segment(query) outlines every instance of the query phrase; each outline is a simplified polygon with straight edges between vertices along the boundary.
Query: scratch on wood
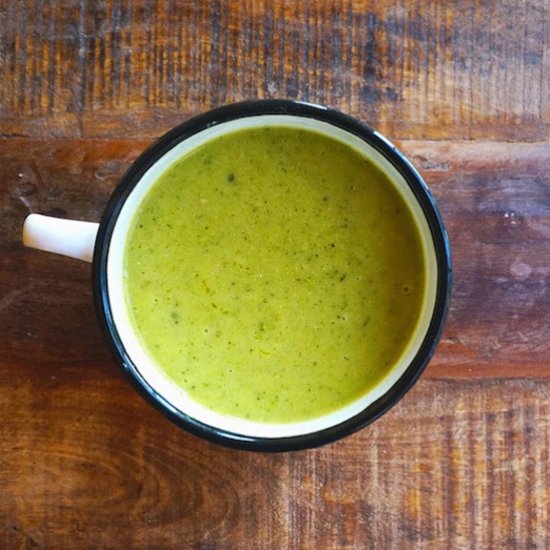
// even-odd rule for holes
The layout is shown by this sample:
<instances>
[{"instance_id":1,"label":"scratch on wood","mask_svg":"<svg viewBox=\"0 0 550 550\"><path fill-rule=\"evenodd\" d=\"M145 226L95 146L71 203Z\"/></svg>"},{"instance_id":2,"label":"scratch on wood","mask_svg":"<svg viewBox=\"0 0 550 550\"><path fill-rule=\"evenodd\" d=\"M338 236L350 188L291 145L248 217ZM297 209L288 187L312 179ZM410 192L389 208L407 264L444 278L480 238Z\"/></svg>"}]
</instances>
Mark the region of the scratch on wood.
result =
<instances>
[{"instance_id":1,"label":"scratch on wood","mask_svg":"<svg viewBox=\"0 0 550 550\"><path fill-rule=\"evenodd\" d=\"M79 130L80 135L83 135L83 130L82 113L84 109L85 101L86 79L86 65L85 61L86 55L86 4L85 0L80 0L80 6L79 19L76 38L77 44L77 49L76 78L77 82L74 100L74 109L77 113Z\"/></svg>"},{"instance_id":2,"label":"scratch on wood","mask_svg":"<svg viewBox=\"0 0 550 550\"><path fill-rule=\"evenodd\" d=\"M35 286L33 282L24 286L20 288L15 289L9 292L4 296L0 300L0 313L7 309L19 300L19 298L25 295L33 290Z\"/></svg>"}]
</instances>

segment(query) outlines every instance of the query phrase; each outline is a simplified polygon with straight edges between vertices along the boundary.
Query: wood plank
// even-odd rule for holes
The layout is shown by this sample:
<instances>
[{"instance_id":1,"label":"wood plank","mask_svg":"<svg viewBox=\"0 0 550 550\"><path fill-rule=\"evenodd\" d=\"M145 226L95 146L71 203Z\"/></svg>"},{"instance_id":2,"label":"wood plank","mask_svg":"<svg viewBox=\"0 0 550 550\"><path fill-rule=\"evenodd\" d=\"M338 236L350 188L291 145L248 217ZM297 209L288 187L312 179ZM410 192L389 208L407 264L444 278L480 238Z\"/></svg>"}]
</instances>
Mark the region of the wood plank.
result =
<instances>
[{"instance_id":1,"label":"wood plank","mask_svg":"<svg viewBox=\"0 0 550 550\"><path fill-rule=\"evenodd\" d=\"M548 415L549 382L523 381L494 382L482 381L459 382L423 381L388 415L357 435L323 449L290 456L291 494L299 495L291 505L291 548L389 548L410 549L441 548L547 548L549 544L550 496L548 457L550 426Z\"/></svg>"},{"instance_id":2,"label":"wood plank","mask_svg":"<svg viewBox=\"0 0 550 550\"><path fill-rule=\"evenodd\" d=\"M550 256L550 181L546 172L550 162L550 147L549 143L529 144L414 142L400 142L401 147L421 171L437 199L447 224L454 258L454 282L449 321L436 357L427 374L439 377L475 377L479 376L530 377L548 376L550 372L549 322L550 298L549 289L550 271L547 260Z\"/></svg>"},{"instance_id":3,"label":"wood plank","mask_svg":"<svg viewBox=\"0 0 550 550\"><path fill-rule=\"evenodd\" d=\"M550 9L545 0L504 0L413 3L397 0L380 2L343 0L294 3L266 0L242 3L114 1L76 3L71 0L10 2L0 1L0 134L5 136L58 137L152 137L194 114L224 103L253 98L287 97L322 103L356 115L395 139L470 139L541 140L550 137L549 79Z\"/></svg>"},{"instance_id":4,"label":"wood plank","mask_svg":"<svg viewBox=\"0 0 550 550\"><path fill-rule=\"evenodd\" d=\"M549 548L550 509L550 381L422 381L393 410L371 426L342 441L320 449L290 454L266 455L226 450L202 441L174 427L140 399L123 379L101 369L63 366L52 369L40 364L13 370L3 366L0 376L3 392L0 409L3 421L0 436L0 545L5 548L59 547L314 548Z\"/></svg>"},{"instance_id":5,"label":"wood plank","mask_svg":"<svg viewBox=\"0 0 550 550\"><path fill-rule=\"evenodd\" d=\"M550 320L546 312L550 310L549 278L550 236L550 177L547 170L550 160L550 146L546 144L420 142L406 141L399 144L423 173L439 203L449 230L454 258L454 289L448 323L436 355L424 376L435 378L509 377L550 377ZM0 150L0 208L3 230L0 234L0 268L3 274L0 280L0 352L13 365L23 366L34 360L53 366L76 362L84 365L101 363L107 370L111 362L96 325L89 285L90 267L75 261L21 248L20 235L23 219L29 211L96 221L117 181L131 161L147 145L147 141L59 140L44 142L32 140L11 139L4 141Z\"/></svg>"},{"instance_id":6,"label":"wood plank","mask_svg":"<svg viewBox=\"0 0 550 550\"><path fill-rule=\"evenodd\" d=\"M287 548L286 521L288 467L284 456L256 455L225 450L186 434L148 406L112 368L108 372L79 365L51 368L38 363L15 373L4 365L0 374L3 391L0 406L2 429L0 436L0 547L5 548L151 548L167 547L236 548L243 540L255 548Z\"/></svg>"}]
</instances>

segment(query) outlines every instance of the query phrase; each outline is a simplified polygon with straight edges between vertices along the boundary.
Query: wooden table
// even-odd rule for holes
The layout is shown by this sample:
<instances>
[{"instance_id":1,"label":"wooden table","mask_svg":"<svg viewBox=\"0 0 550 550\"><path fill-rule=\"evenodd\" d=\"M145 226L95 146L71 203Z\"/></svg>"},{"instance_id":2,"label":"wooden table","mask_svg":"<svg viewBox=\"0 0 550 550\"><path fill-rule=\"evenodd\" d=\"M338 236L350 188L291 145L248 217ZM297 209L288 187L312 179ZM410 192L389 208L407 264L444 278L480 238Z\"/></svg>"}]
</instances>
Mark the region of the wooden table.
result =
<instances>
[{"instance_id":1,"label":"wooden table","mask_svg":"<svg viewBox=\"0 0 550 550\"><path fill-rule=\"evenodd\" d=\"M428 2L323 0L136 2L125 0L1 0L0 15L0 548L374 548L550 548L550 2L534 0ZM173 125L216 105L256 97L288 97L323 103L361 118L394 140L421 170L437 199L450 232L455 266L454 294L449 319L435 358L416 387L382 419L348 439L314 451L269 455L232 451L205 442L179 430L141 400L118 371L100 335L92 304L89 264L22 248L21 225L28 211L96 221L119 177L144 147Z\"/></svg>"}]
</instances>

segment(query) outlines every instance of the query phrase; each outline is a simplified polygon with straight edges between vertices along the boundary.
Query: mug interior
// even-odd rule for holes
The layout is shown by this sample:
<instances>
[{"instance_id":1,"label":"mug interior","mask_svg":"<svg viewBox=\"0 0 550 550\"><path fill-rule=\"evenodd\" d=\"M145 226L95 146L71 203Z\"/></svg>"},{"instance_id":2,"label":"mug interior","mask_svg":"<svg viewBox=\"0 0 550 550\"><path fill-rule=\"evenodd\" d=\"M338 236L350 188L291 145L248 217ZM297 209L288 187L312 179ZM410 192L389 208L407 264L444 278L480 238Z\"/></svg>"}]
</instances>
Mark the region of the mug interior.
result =
<instances>
[{"instance_id":1,"label":"mug interior","mask_svg":"<svg viewBox=\"0 0 550 550\"><path fill-rule=\"evenodd\" d=\"M428 331L435 307L438 281L438 266L432 234L423 209L405 178L391 162L373 146L355 134L322 120L286 114L265 114L221 122L196 133L178 143L147 169L126 199L119 213L112 233L107 256L107 293L113 321L124 350L134 365L134 372L141 384L152 389L154 394L160 395L173 409L199 423L218 430L253 438L288 438L319 432L340 424L356 416L387 393L403 375L419 351ZM179 386L174 383L156 363L142 344L133 326L125 299L124 276L124 255L127 236L137 210L150 189L164 172L183 157L201 145L219 136L245 129L270 125L304 129L320 133L349 146L380 168L393 183L409 207L419 230L424 258L424 297L419 318L411 338L398 360L379 384L359 398L335 411L311 420L279 424L257 422L221 414L206 407L195 401Z\"/></svg>"}]
</instances>

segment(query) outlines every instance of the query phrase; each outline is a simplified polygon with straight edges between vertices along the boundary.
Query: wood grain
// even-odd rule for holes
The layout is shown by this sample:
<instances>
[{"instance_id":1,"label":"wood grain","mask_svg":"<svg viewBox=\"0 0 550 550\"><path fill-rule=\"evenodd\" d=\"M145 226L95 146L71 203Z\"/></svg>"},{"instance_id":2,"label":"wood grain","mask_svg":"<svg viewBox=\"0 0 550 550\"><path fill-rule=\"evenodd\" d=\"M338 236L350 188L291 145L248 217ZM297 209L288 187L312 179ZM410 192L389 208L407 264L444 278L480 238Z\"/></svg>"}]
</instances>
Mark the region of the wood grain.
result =
<instances>
[{"instance_id":1,"label":"wood grain","mask_svg":"<svg viewBox=\"0 0 550 550\"><path fill-rule=\"evenodd\" d=\"M547 143L524 144L405 141L399 144L423 173L440 205L450 236L454 260L454 279L452 303L448 323L436 356L425 376L434 378L509 377L550 377L550 318L543 313L550 310L549 278L550 236L550 147ZM110 193L126 168L146 145L143 141L65 140L44 141L11 139L6 141L0 151L0 204L5 230L0 237L0 245L5 252L0 258L2 269L0 310L5 314L0 320L0 353L7 355L12 363L24 364L35 354L53 365L76 361L85 364L107 363L111 361L97 329L89 285L90 268L75 261L23 249L20 241L21 223L29 211L97 221Z\"/></svg>"},{"instance_id":2,"label":"wood grain","mask_svg":"<svg viewBox=\"0 0 550 550\"><path fill-rule=\"evenodd\" d=\"M547 260L550 256L550 183L546 168L550 163L550 144L459 143L425 142L401 142L401 146L422 172L438 201L448 227L453 255L453 291L449 321L433 365L427 374L440 377L547 377L550 373L548 326L550 268Z\"/></svg>"},{"instance_id":3,"label":"wood grain","mask_svg":"<svg viewBox=\"0 0 550 550\"><path fill-rule=\"evenodd\" d=\"M550 513L550 381L527 381L424 381L384 418L350 438L319 450L277 455L252 454L220 448L183 433L146 405L112 369L105 371L64 366L52 371L32 364L23 369L0 371L1 384L11 384L0 405L3 421L0 443L0 471L2 475L2 503L0 507L0 544L5 548L104 548L394 548L548 548ZM23 404L37 414L12 414Z\"/></svg>"},{"instance_id":4,"label":"wood grain","mask_svg":"<svg viewBox=\"0 0 550 550\"><path fill-rule=\"evenodd\" d=\"M402 0L260 0L240 2L159 0L0 0L0 548L395 549L550 549L550 280L550 5L548 0L514 0L406 2ZM22 221L29 211L96 221L122 172L151 140L181 121L217 105L246 98L296 98L330 105L366 121L395 141L421 171L437 199L448 227L454 256L454 290L448 323L433 361L416 387L382 419L350 438L317 450L281 455L246 454L210 445L176 428L140 399L118 372L101 337L92 306L89 264L21 248Z\"/></svg>"},{"instance_id":5,"label":"wood grain","mask_svg":"<svg viewBox=\"0 0 550 550\"><path fill-rule=\"evenodd\" d=\"M292 2L264 0L253 2L198 2L107 0L99 2L64 0L31 0L0 3L0 96L3 135L42 137L151 137L173 126L174 117L185 117L223 103L259 97L297 98L330 105L362 118L393 138L541 140L550 137L550 6L543 0L477 2L457 0L413 3L397 0L380 2L347 0Z\"/></svg>"},{"instance_id":6,"label":"wood grain","mask_svg":"<svg viewBox=\"0 0 550 550\"><path fill-rule=\"evenodd\" d=\"M422 382L387 418L340 444L292 458L290 462L293 487L301 496L295 503L291 517L298 539L295 548L545 548L549 545L547 525L550 518L550 490L548 483L548 439L550 427L545 417L548 406L547 386L533 381L497 383L482 381L461 383ZM536 405L526 405L533 395ZM413 429L415 425L422 425L422 433ZM362 457L350 463L349 456Z\"/></svg>"},{"instance_id":7,"label":"wood grain","mask_svg":"<svg viewBox=\"0 0 550 550\"><path fill-rule=\"evenodd\" d=\"M0 465L2 476L2 504L0 508L0 544L4 548L22 547L57 548L123 548L196 547L209 548L237 546L239 541L250 541L253 547L284 547L286 504L285 474L288 470L283 457L232 453L186 435L145 404L111 366L108 372L69 367L52 370L29 364L27 372L3 370L0 375L3 384L9 383L12 391L0 406L3 420ZM26 418L8 412L19 408L22 401L34 414ZM264 510L269 510L266 526L260 528Z\"/></svg>"}]
</instances>

